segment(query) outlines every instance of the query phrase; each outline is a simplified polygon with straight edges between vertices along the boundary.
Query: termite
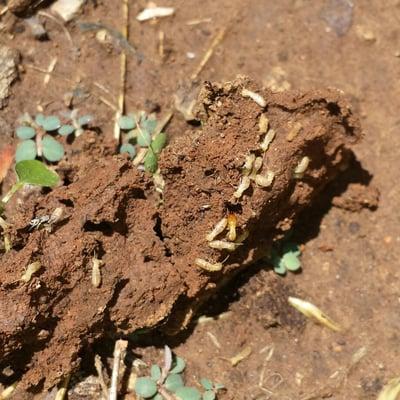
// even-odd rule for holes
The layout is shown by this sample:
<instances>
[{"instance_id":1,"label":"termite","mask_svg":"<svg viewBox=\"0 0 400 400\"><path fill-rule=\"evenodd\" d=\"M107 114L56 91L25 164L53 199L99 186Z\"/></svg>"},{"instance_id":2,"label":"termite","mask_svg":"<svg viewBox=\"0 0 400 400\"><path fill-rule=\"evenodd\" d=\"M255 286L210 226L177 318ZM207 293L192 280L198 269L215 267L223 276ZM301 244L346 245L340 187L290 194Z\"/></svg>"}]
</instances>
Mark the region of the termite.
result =
<instances>
[{"instance_id":1,"label":"termite","mask_svg":"<svg viewBox=\"0 0 400 400\"><path fill-rule=\"evenodd\" d=\"M236 239L237 234L236 233L237 219L235 215L235 214L229 214L227 220L228 229L228 233L227 237L229 241L234 242Z\"/></svg>"},{"instance_id":2,"label":"termite","mask_svg":"<svg viewBox=\"0 0 400 400\"><path fill-rule=\"evenodd\" d=\"M39 260L28 265L25 272L21 277L20 280L24 282L24 283L28 283L31 279L33 274L37 272L41 267L41 262L40 264Z\"/></svg>"},{"instance_id":3,"label":"termite","mask_svg":"<svg viewBox=\"0 0 400 400\"><path fill-rule=\"evenodd\" d=\"M304 173L308 167L310 162L311 161L309 157L305 156L301 159L301 160L296 167L294 171L294 178L296 179L300 179L303 177Z\"/></svg>"},{"instance_id":4,"label":"termite","mask_svg":"<svg viewBox=\"0 0 400 400\"><path fill-rule=\"evenodd\" d=\"M195 264L199 267L205 270L212 272L220 271L223 267L223 264L219 262L214 264L209 262L205 260L200 258L196 258L195 260Z\"/></svg>"},{"instance_id":5,"label":"termite","mask_svg":"<svg viewBox=\"0 0 400 400\"><path fill-rule=\"evenodd\" d=\"M250 178L247 176L243 176L240 181L239 185L233 195L235 198L240 199L245 191L249 188L250 184Z\"/></svg>"},{"instance_id":6,"label":"termite","mask_svg":"<svg viewBox=\"0 0 400 400\"><path fill-rule=\"evenodd\" d=\"M206 240L210 242L211 241L213 240L226 229L226 228L228 221L226 217L224 217L216 224L212 231L207 234L206 236Z\"/></svg>"},{"instance_id":7,"label":"termite","mask_svg":"<svg viewBox=\"0 0 400 400\"><path fill-rule=\"evenodd\" d=\"M100 267L105 263L101 260L96 258L96 256L95 255L92 259L92 285L97 288L101 285L101 274Z\"/></svg>"},{"instance_id":8,"label":"termite","mask_svg":"<svg viewBox=\"0 0 400 400\"><path fill-rule=\"evenodd\" d=\"M261 150L264 151L264 152L268 150L270 144L273 140L274 139L276 134L274 130L272 129L270 129L265 136L261 144L260 145Z\"/></svg>"},{"instance_id":9,"label":"termite","mask_svg":"<svg viewBox=\"0 0 400 400\"><path fill-rule=\"evenodd\" d=\"M259 122L259 132L262 133L266 133L268 130L269 124L269 120L266 114L264 113L260 115Z\"/></svg>"},{"instance_id":10,"label":"termite","mask_svg":"<svg viewBox=\"0 0 400 400\"><path fill-rule=\"evenodd\" d=\"M246 156L245 162L242 170L243 174L243 175L247 176L250 175L251 171L252 171L254 162L256 158L255 154L251 153L250 155Z\"/></svg>"},{"instance_id":11,"label":"termite","mask_svg":"<svg viewBox=\"0 0 400 400\"><path fill-rule=\"evenodd\" d=\"M268 171L265 176L263 175L256 175L255 177L255 181L257 185L264 187L269 187L272 183L275 175L272 171Z\"/></svg>"},{"instance_id":12,"label":"termite","mask_svg":"<svg viewBox=\"0 0 400 400\"><path fill-rule=\"evenodd\" d=\"M256 175L261 168L262 168L263 162L263 158L261 157L256 157L250 177L250 179L252 179L254 180Z\"/></svg>"},{"instance_id":13,"label":"termite","mask_svg":"<svg viewBox=\"0 0 400 400\"><path fill-rule=\"evenodd\" d=\"M249 97L261 107L263 108L266 107L266 103L267 104L264 98L260 95L254 92L244 88L245 89L242 89L241 95L244 97Z\"/></svg>"},{"instance_id":14,"label":"termite","mask_svg":"<svg viewBox=\"0 0 400 400\"><path fill-rule=\"evenodd\" d=\"M221 240L215 240L208 243L209 247L214 248L212 249L223 250L232 251L236 250L237 246L236 243L229 242Z\"/></svg>"}]
</instances>

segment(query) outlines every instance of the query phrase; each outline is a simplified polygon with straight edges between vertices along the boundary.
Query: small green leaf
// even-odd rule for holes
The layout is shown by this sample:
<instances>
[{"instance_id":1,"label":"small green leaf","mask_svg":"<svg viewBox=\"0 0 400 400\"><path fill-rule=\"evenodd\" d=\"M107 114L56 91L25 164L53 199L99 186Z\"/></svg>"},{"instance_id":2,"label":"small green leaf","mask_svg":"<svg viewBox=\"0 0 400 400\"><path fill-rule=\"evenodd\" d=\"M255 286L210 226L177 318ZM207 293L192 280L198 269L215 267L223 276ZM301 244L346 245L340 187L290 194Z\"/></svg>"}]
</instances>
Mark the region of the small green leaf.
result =
<instances>
[{"instance_id":1,"label":"small green leaf","mask_svg":"<svg viewBox=\"0 0 400 400\"><path fill-rule=\"evenodd\" d=\"M146 399L155 396L157 393L157 386L156 384L151 378L147 377L139 377L141 378L137 378L135 385L135 391L137 395L142 397Z\"/></svg>"},{"instance_id":2,"label":"small green leaf","mask_svg":"<svg viewBox=\"0 0 400 400\"><path fill-rule=\"evenodd\" d=\"M131 130L135 128L136 126L136 124L134 118L129 116L121 116L118 121L118 125L119 125L121 129L126 130Z\"/></svg>"},{"instance_id":3,"label":"small green leaf","mask_svg":"<svg viewBox=\"0 0 400 400\"><path fill-rule=\"evenodd\" d=\"M31 139L35 137L36 133L35 129L29 126L21 126L16 128L16 134L21 140Z\"/></svg>"},{"instance_id":4,"label":"small green leaf","mask_svg":"<svg viewBox=\"0 0 400 400\"><path fill-rule=\"evenodd\" d=\"M155 119L145 119L141 124L141 128L151 135L153 134L157 126L157 120Z\"/></svg>"},{"instance_id":5,"label":"small green leaf","mask_svg":"<svg viewBox=\"0 0 400 400\"><path fill-rule=\"evenodd\" d=\"M58 129L58 133L62 136L67 136L71 134L75 131L75 128L71 125L63 125Z\"/></svg>"},{"instance_id":6,"label":"small green leaf","mask_svg":"<svg viewBox=\"0 0 400 400\"><path fill-rule=\"evenodd\" d=\"M287 271L286 272L286 268L283 262L280 262L279 265L275 266L274 267L274 272L280 275L285 275Z\"/></svg>"},{"instance_id":7,"label":"small green leaf","mask_svg":"<svg viewBox=\"0 0 400 400\"><path fill-rule=\"evenodd\" d=\"M42 124L41 125L45 131L54 131L60 128L61 124L59 118L55 116L48 116L50 117L45 117Z\"/></svg>"},{"instance_id":8,"label":"small green leaf","mask_svg":"<svg viewBox=\"0 0 400 400\"><path fill-rule=\"evenodd\" d=\"M214 385L214 389L218 391L219 390L225 389L225 385L224 385L220 383L215 383Z\"/></svg>"},{"instance_id":9,"label":"small green leaf","mask_svg":"<svg viewBox=\"0 0 400 400\"><path fill-rule=\"evenodd\" d=\"M179 399L184 400L201 400L201 395L199 391L195 388L189 387L180 387L175 394Z\"/></svg>"},{"instance_id":10,"label":"small green leaf","mask_svg":"<svg viewBox=\"0 0 400 400\"><path fill-rule=\"evenodd\" d=\"M53 187L57 185L59 181L58 175L54 172L50 170L41 162L37 160L24 160L17 163L15 167L16 172L21 183L34 185L48 187Z\"/></svg>"},{"instance_id":11,"label":"small green leaf","mask_svg":"<svg viewBox=\"0 0 400 400\"><path fill-rule=\"evenodd\" d=\"M61 160L63 158L64 154L64 150L63 145L56 140L51 136L49 135L45 135L42 139L42 145L43 155L48 161L53 162L57 162Z\"/></svg>"},{"instance_id":12,"label":"small green leaf","mask_svg":"<svg viewBox=\"0 0 400 400\"><path fill-rule=\"evenodd\" d=\"M124 143L126 144L121 145L120 150L119 149L120 154L127 153L129 154L131 158L134 158L136 154L136 150L135 146L129 143Z\"/></svg>"},{"instance_id":13,"label":"small green leaf","mask_svg":"<svg viewBox=\"0 0 400 400\"><path fill-rule=\"evenodd\" d=\"M81 126L81 127L89 125L93 120L93 117L90 115L86 115L81 117L80 117L77 122L78 122L79 126Z\"/></svg>"},{"instance_id":14,"label":"small green leaf","mask_svg":"<svg viewBox=\"0 0 400 400\"><path fill-rule=\"evenodd\" d=\"M301 267L301 263L299 259L297 254L293 252L288 252L283 255L282 260L283 264L285 265L286 269L293 272L299 270Z\"/></svg>"},{"instance_id":15,"label":"small green leaf","mask_svg":"<svg viewBox=\"0 0 400 400\"><path fill-rule=\"evenodd\" d=\"M149 149L149 150L146 154L144 161L144 164L145 170L151 173L155 173L157 171L158 165L158 159L157 157L151 149Z\"/></svg>"},{"instance_id":16,"label":"small green leaf","mask_svg":"<svg viewBox=\"0 0 400 400\"><path fill-rule=\"evenodd\" d=\"M35 159L37 155L36 144L33 140L25 140L18 144L15 155L15 159L17 163L24 160L33 160Z\"/></svg>"},{"instance_id":17,"label":"small green leaf","mask_svg":"<svg viewBox=\"0 0 400 400\"><path fill-rule=\"evenodd\" d=\"M214 391L210 390L208 390L204 392L203 395L202 399L205 400L215 400L216 396Z\"/></svg>"},{"instance_id":18,"label":"small green leaf","mask_svg":"<svg viewBox=\"0 0 400 400\"><path fill-rule=\"evenodd\" d=\"M151 137L150 133L143 129L139 131L137 138L137 143L142 147L147 147L150 145L151 141Z\"/></svg>"},{"instance_id":19,"label":"small green leaf","mask_svg":"<svg viewBox=\"0 0 400 400\"><path fill-rule=\"evenodd\" d=\"M35 120L36 124L37 124L43 127L44 122L45 124L46 117L42 114L40 113L35 116Z\"/></svg>"},{"instance_id":20,"label":"small green leaf","mask_svg":"<svg viewBox=\"0 0 400 400\"><path fill-rule=\"evenodd\" d=\"M151 367L151 377L154 381L158 381L160 379L161 375L161 370L159 366L155 364L154 363Z\"/></svg>"},{"instance_id":21,"label":"small green leaf","mask_svg":"<svg viewBox=\"0 0 400 400\"><path fill-rule=\"evenodd\" d=\"M185 361L181 358L180 357L176 357L173 364L174 365L172 369L171 368L170 373L177 374L183 372L186 366L186 365Z\"/></svg>"},{"instance_id":22,"label":"small green leaf","mask_svg":"<svg viewBox=\"0 0 400 400\"><path fill-rule=\"evenodd\" d=\"M164 383L164 385L167 389L168 390L172 392L175 392L180 388L184 386L184 383L182 378L181 375L172 373L173 374L168 375Z\"/></svg>"},{"instance_id":23,"label":"small green leaf","mask_svg":"<svg viewBox=\"0 0 400 400\"><path fill-rule=\"evenodd\" d=\"M200 381L201 385L205 388L204 389L208 390L212 390L213 386L212 382L209 379L203 378Z\"/></svg>"},{"instance_id":24,"label":"small green leaf","mask_svg":"<svg viewBox=\"0 0 400 400\"><path fill-rule=\"evenodd\" d=\"M156 135L151 143L151 146L153 150L156 154L160 154L163 148L166 146L167 142L167 135L164 133L158 133L160 134Z\"/></svg>"}]
</instances>

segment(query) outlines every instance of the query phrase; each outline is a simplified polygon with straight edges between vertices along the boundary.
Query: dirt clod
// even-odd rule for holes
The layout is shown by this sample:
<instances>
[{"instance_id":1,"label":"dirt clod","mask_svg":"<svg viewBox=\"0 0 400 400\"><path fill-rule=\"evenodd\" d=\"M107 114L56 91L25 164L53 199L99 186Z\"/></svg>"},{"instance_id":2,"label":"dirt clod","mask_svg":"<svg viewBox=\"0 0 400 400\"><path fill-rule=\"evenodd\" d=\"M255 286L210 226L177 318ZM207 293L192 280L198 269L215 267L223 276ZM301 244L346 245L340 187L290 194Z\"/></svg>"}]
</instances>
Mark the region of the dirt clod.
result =
<instances>
[{"instance_id":1,"label":"dirt clod","mask_svg":"<svg viewBox=\"0 0 400 400\"><path fill-rule=\"evenodd\" d=\"M61 377L79 366L79 351L107 333L117 335L132 333L138 329L157 327L166 332L173 334L186 327L200 305L236 274L265 255L275 240L280 239L293 224L300 211L310 204L327 183L335 177L348 162L351 146L360 139L360 131L347 103L338 92L331 90L304 93L296 92L273 93L259 88L245 77L226 84L206 83L200 94L196 110L203 128L177 138L163 151L160 161L161 173L165 181L163 204L159 205L151 178L138 170L126 159L113 156L84 159L70 184L56 189L39 200L31 199L14 215L13 243L17 249L0 258L0 370L9 365L22 378L19 391L49 389L60 381ZM228 213L236 215L238 235L248 232L248 238L232 253L207 246L206 235ZM274 182L265 189L254 182L239 200L232 196L240 181L246 156L251 152L264 159L259 174L274 171ZM43 230L27 231L26 226L36 214L50 214L58 207L65 207L63 221L50 232ZM270 126L277 133L265 154L260 149L259 117L266 112ZM92 259L95 253L103 261L101 286L93 287L91 280ZM25 267L38 260L43 267L26 285L19 282ZM212 273L195 266L197 258L224 265L221 271ZM244 87L260 94L266 101L265 109L240 93ZM294 179L293 173L300 160L306 156L311 160L301 179ZM302 124L302 131L291 141L287 142L288 127L295 122Z\"/></svg>"}]
</instances>

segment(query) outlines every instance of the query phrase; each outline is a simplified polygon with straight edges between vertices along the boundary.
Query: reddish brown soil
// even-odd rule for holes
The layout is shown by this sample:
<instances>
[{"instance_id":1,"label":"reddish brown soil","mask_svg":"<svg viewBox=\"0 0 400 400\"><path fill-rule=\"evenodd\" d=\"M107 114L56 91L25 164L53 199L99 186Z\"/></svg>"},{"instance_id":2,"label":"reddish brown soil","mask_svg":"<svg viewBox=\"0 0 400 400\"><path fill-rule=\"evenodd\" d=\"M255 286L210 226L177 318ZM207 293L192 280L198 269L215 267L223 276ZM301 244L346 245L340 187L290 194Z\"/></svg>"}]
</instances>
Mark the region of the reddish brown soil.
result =
<instances>
[{"instance_id":1,"label":"reddish brown soil","mask_svg":"<svg viewBox=\"0 0 400 400\"><path fill-rule=\"evenodd\" d=\"M200 75L200 80L231 80L239 73L244 73L267 85L307 89L330 86L345 90L361 114L365 138L355 151L360 162L352 164L352 169L326 190L322 199L297 225L295 238L305 245L302 257L303 273L276 279L266 265L254 270L255 275L244 282L237 299L235 287L229 287L227 293L216 295L210 303L233 311L228 317L194 327L187 339L178 343L172 342L175 351L187 360L189 380L204 376L224 382L228 389L225 397L239 399L323 399L375 399L382 385L398 374L398 270L399 221L396 200L399 196L397 183L399 83L394 72L398 68L399 4L397 0L386 2L357 2L352 12L352 24L339 36L327 26L326 11L335 1L322 1L310 7L308 2L300 0L275 2L255 1L250 3L223 0L219 2L204 1L200 9L197 2L165 2L177 8L176 16L155 23L139 24L132 18L145 3L131 4L131 41L144 58L140 64L135 56L129 58L127 97L127 109L168 110L173 92L191 75L218 29L229 27L225 37ZM51 40L43 42L34 41L17 20L13 36L2 35L1 40L21 51L24 67L19 82L14 85L8 107L0 113L11 128L22 111L35 112L39 103L48 113L64 109L63 95L73 89L78 77L92 95L78 106L94 115L106 138L111 138L113 112L98 99L103 95L114 103L118 90L119 62L118 51L112 46L99 44L91 33L82 33L73 23L69 26L75 45L81 48L81 58L75 59L62 30L50 20L46 22ZM332 333L304 320L287 307L286 297L294 294L312 301L347 328L342 334ZM120 27L121 11L113 5L100 1L95 9L90 1L78 19L82 21L101 21L114 28ZM346 190L349 183L377 185L381 193L379 208L374 212L359 208L358 203L376 209L376 190L361 193L353 186L349 195ZM43 74L31 68L32 63L45 69L54 55L60 59L48 86L43 86ZM247 345L252 347L253 353L234 369L222 357L230 357ZM85 153L101 156L107 163L109 152L83 140L75 144ZM179 136L189 128L177 114L167 129L170 137ZM341 380L353 354L361 347L366 347L368 355ZM159 56L157 42L159 29L166 34L164 59ZM94 80L111 89L112 96L106 95L92 86ZM148 349L143 351L145 361L154 361L159 351ZM212 17L212 21L187 26L187 21ZM207 332L213 333L221 343L220 349L213 345ZM97 330L95 310L92 310L93 333ZM270 349L262 351L266 345L274 349L271 358L265 361ZM374 37L368 40L361 33L370 30ZM186 57L187 50L196 53L194 61ZM163 232L164 242L172 247L171 239ZM84 173L65 169L68 176ZM96 232L92 232L92 249L96 244ZM341 208L330 208L332 198ZM146 248L149 253L159 254L155 249ZM227 155L225 148L214 151ZM265 380L259 382L262 370Z\"/></svg>"},{"instance_id":2,"label":"reddish brown soil","mask_svg":"<svg viewBox=\"0 0 400 400\"><path fill-rule=\"evenodd\" d=\"M33 198L17 208L18 197L9 206L15 211L11 219L14 250L1 257L0 327L2 367L25 372L18 389L47 390L59 382L62 376L79 366L79 350L111 331L119 335L166 325L160 329L172 333L186 327L201 304L237 271L255 262L267 253L273 242L290 229L297 215L340 170L348 166L350 153L346 146L355 143L360 137L359 129L346 103L333 91L322 92L273 94L267 91L261 92L267 103L265 110L276 136L265 155L259 148L258 120L263 109L252 100L240 95L244 87L260 92L249 80L239 79L225 85L207 84L201 92L197 106L203 127L195 132L188 132L170 143L161 155L160 165L165 184L162 204L158 206L155 189L147 174L137 171L130 162L93 152L77 158L70 151L60 168L79 171L45 197ZM206 233L229 212L236 214L238 234L247 230L249 236L233 254L209 248L205 239ZM265 159L259 174L265 174L267 169L275 172L275 178L271 186L265 189L253 183L240 200L232 200L232 195L241 178L241 171L246 155L253 151ZM29 222L34 216L50 214L57 206L63 209L63 217L50 232L28 229ZM39 260L43 269L26 285L18 282L21 272L20 265L25 266ZM95 253L104 262L101 288L94 288L91 282L92 257ZM223 262L225 267L218 273L210 273L199 268L193 261L199 257L212 263ZM303 156L308 156L311 161L302 179L293 179L293 172ZM303 127L294 140L288 141L287 136L295 122Z\"/></svg>"}]
</instances>

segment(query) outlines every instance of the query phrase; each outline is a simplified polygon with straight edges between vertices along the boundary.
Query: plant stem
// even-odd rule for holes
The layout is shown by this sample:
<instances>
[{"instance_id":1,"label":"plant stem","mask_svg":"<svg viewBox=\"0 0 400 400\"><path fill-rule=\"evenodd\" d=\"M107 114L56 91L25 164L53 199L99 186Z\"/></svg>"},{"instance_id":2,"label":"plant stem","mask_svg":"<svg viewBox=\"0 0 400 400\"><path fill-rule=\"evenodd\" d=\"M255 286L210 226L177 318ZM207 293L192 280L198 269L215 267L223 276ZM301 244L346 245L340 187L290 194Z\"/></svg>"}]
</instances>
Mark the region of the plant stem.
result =
<instances>
[{"instance_id":1,"label":"plant stem","mask_svg":"<svg viewBox=\"0 0 400 400\"><path fill-rule=\"evenodd\" d=\"M4 204L8 202L15 192L16 192L23 187L24 183L22 182L18 182L14 184L9 191L3 198L2 201Z\"/></svg>"}]
</instances>

